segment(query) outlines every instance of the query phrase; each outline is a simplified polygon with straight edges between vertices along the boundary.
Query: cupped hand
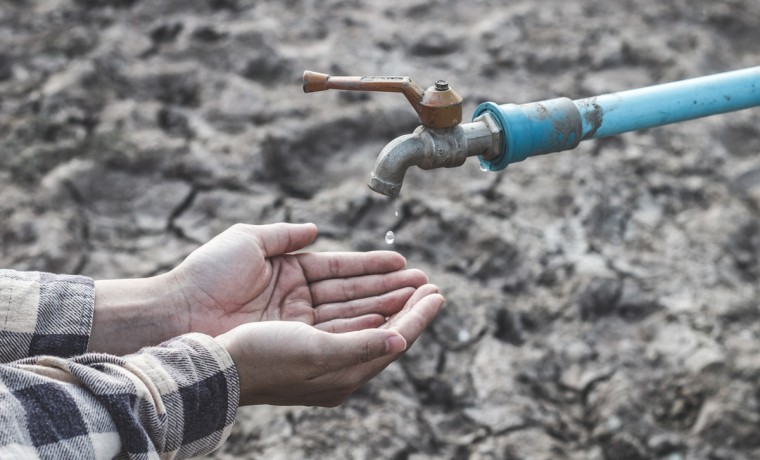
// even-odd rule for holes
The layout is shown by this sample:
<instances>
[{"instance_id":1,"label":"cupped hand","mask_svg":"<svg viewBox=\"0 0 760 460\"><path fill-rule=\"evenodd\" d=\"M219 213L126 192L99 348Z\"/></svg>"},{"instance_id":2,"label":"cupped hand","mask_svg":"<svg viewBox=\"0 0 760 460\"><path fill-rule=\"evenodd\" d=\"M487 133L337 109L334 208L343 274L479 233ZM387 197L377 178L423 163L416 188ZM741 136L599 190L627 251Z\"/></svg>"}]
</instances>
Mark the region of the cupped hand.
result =
<instances>
[{"instance_id":1,"label":"cupped hand","mask_svg":"<svg viewBox=\"0 0 760 460\"><path fill-rule=\"evenodd\" d=\"M314 224L277 224L260 226L236 224L189 255L169 276L179 297L177 317L185 321L184 331L201 332L215 336L245 323L270 320L295 321L320 327L323 331L338 332L379 326L401 309L417 288L427 282L426 274L418 270L403 270L405 259L395 252L381 251L358 253L345 252L305 253L291 254L311 244L318 231ZM266 330L276 327L269 325Z\"/></svg>"},{"instance_id":2,"label":"cupped hand","mask_svg":"<svg viewBox=\"0 0 760 460\"><path fill-rule=\"evenodd\" d=\"M217 341L229 352L236 366L240 379L240 405L263 404L324 406L331 407L341 404L348 396L398 358L402 352L409 348L437 314L445 301L434 285L427 284L415 290L402 309L393 315L382 327L352 330L348 327L341 333L331 332L299 322L274 321L245 324L217 337Z\"/></svg>"}]
</instances>

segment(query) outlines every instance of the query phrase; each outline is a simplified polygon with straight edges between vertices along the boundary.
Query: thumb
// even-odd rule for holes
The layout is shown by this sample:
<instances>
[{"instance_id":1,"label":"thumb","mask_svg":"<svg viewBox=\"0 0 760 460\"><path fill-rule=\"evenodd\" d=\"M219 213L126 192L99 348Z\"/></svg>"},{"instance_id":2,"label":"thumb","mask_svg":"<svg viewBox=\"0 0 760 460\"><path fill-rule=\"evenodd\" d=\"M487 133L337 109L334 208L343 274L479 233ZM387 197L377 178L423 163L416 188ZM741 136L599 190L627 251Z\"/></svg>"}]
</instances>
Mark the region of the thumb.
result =
<instances>
[{"instance_id":1,"label":"thumb","mask_svg":"<svg viewBox=\"0 0 760 460\"><path fill-rule=\"evenodd\" d=\"M277 224L254 226L254 231L258 237L265 253L267 257L275 256L299 250L313 242L317 234L317 227L313 224L301 224L277 223Z\"/></svg>"},{"instance_id":2,"label":"thumb","mask_svg":"<svg viewBox=\"0 0 760 460\"><path fill-rule=\"evenodd\" d=\"M333 340L329 341L332 345L325 351L331 354L329 361L334 366L335 370L353 366L371 361L386 356L402 353L407 347L406 339L396 330L384 329L366 329L364 330L330 335Z\"/></svg>"}]
</instances>

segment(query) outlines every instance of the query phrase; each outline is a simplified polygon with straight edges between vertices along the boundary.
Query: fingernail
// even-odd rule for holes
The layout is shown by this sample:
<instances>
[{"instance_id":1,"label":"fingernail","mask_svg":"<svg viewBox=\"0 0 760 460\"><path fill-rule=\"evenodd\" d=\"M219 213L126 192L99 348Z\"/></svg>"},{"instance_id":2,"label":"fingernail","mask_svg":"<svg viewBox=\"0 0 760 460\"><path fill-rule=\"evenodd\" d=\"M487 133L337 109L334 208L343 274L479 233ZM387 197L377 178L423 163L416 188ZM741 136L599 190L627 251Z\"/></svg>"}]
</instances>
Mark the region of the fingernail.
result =
<instances>
[{"instance_id":1,"label":"fingernail","mask_svg":"<svg viewBox=\"0 0 760 460\"><path fill-rule=\"evenodd\" d=\"M400 335L394 335L389 337L385 341L385 350L386 354L393 354L403 352L406 348L406 340Z\"/></svg>"}]
</instances>

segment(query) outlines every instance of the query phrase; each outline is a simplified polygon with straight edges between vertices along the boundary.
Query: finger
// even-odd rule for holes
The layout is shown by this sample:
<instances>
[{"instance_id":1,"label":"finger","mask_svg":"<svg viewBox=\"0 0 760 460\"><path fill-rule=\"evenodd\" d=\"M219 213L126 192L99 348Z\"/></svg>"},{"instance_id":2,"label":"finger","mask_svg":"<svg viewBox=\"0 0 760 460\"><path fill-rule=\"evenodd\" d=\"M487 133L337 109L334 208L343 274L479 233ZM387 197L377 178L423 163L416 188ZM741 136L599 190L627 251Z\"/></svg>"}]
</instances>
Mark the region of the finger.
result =
<instances>
[{"instance_id":1,"label":"finger","mask_svg":"<svg viewBox=\"0 0 760 460\"><path fill-rule=\"evenodd\" d=\"M402 352L406 349L406 341L401 332L375 328L336 334L326 334L319 345L319 353L328 358L324 361L324 367L329 371L336 371L369 362L384 356L395 355Z\"/></svg>"},{"instance_id":2,"label":"finger","mask_svg":"<svg viewBox=\"0 0 760 460\"><path fill-rule=\"evenodd\" d=\"M435 293L426 296L420 300L407 311L399 315L395 324L391 330L396 330L402 334L406 340L408 345L407 348L413 344L419 336L436 316L443 306L445 299L439 294Z\"/></svg>"},{"instance_id":3,"label":"finger","mask_svg":"<svg viewBox=\"0 0 760 460\"><path fill-rule=\"evenodd\" d=\"M403 315L411 309L422 299L427 296L438 293L439 291L438 286L431 284L426 284L417 289L413 295L407 301L404 307L397 313L391 316L391 318L381 327L390 329L397 324L399 317Z\"/></svg>"},{"instance_id":4,"label":"finger","mask_svg":"<svg viewBox=\"0 0 760 460\"><path fill-rule=\"evenodd\" d=\"M314 305L320 305L328 303L350 301L379 295L406 287L419 287L427 283L428 279L424 272L417 269L400 270L389 273L325 280L310 284L310 291Z\"/></svg>"},{"instance_id":5,"label":"finger","mask_svg":"<svg viewBox=\"0 0 760 460\"><path fill-rule=\"evenodd\" d=\"M400 311L416 289L412 287L405 287L379 296L369 297L347 302L335 303L331 303L320 305L313 310L314 319L314 323L317 324L337 319L347 319L369 314L378 314L386 318Z\"/></svg>"},{"instance_id":6,"label":"finger","mask_svg":"<svg viewBox=\"0 0 760 460\"><path fill-rule=\"evenodd\" d=\"M342 333L362 330L365 329L375 328L381 325L386 321L385 316L378 314L369 314L351 318L343 318L327 321L313 326L316 328L326 332L337 333Z\"/></svg>"},{"instance_id":7,"label":"finger","mask_svg":"<svg viewBox=\"0 0 760 460\"><path fill-rule=\"evenodd\" d=\"M261 246L268 257L275 256L299 250L313 242L317 234L317 227L313 224L301 224L277 223L277 224L254 226L247 226L259 239Z\"/></svg>"},{"instance_id":8,"label":"finger","mask_svg":"<svg viewBox=\"0 0 760 460\"><path fill-rule=\"evenodd\" d=\"M387 273L398 270L404 267L406 261L400 254L390 251L371 251L369 252L339 252L307 253L297 254L298 260L304 271L307 281L312 282L333 278L342 278L373 274Z\"/></svg>"},{"instance_id":9,"label":"finger","mask_svg":"<svg viewBox=\"0 0 760 460\"><path fill-rule=\"evenodd\" d=\"M399 332L405 337L406 343L405 350L409 349L441 309L445 300L440 294L435 293L426 295L417 301L404 315L399 317L396 325L391 329ZM357 386L362 385L381 371L398 358L400 353L386 355L369 362L357 365L347 371L345 378L356 382Z\"/></svg>"}]
</instances>

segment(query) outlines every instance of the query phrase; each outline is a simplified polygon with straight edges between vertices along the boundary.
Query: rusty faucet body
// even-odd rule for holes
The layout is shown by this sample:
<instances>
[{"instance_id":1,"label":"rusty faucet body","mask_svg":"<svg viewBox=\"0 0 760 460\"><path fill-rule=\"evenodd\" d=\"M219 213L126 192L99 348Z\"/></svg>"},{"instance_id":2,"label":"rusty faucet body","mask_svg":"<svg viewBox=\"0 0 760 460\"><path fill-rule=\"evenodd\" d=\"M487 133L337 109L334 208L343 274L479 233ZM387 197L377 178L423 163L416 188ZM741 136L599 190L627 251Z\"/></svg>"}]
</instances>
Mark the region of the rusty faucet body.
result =
<instances>
[{"instance_id":1,"label":"rusty faucet body","mask_svg":"<svg viewBox=\"0 0 760 460\"><path fill-rule=\"evenodd\" d=\"M746 69L577 100L561 98L519 105L487 102L477 107L471 123L461 124L461 97L442 80L424 91L408 77L333 77L308 71L304 73L304 92L337 89L370 91L403 92L419 116L422 125L411 134L402 136L392 141L381 151L370 178L369 187L376 192L393 197L399 194L406 170L413 165L426 169L461 166L469 156L479 156L482 169L497 171L532 156L574 149L582 141L753 107L760 106L760 67Z\"/></svg>"}]
</instances>

